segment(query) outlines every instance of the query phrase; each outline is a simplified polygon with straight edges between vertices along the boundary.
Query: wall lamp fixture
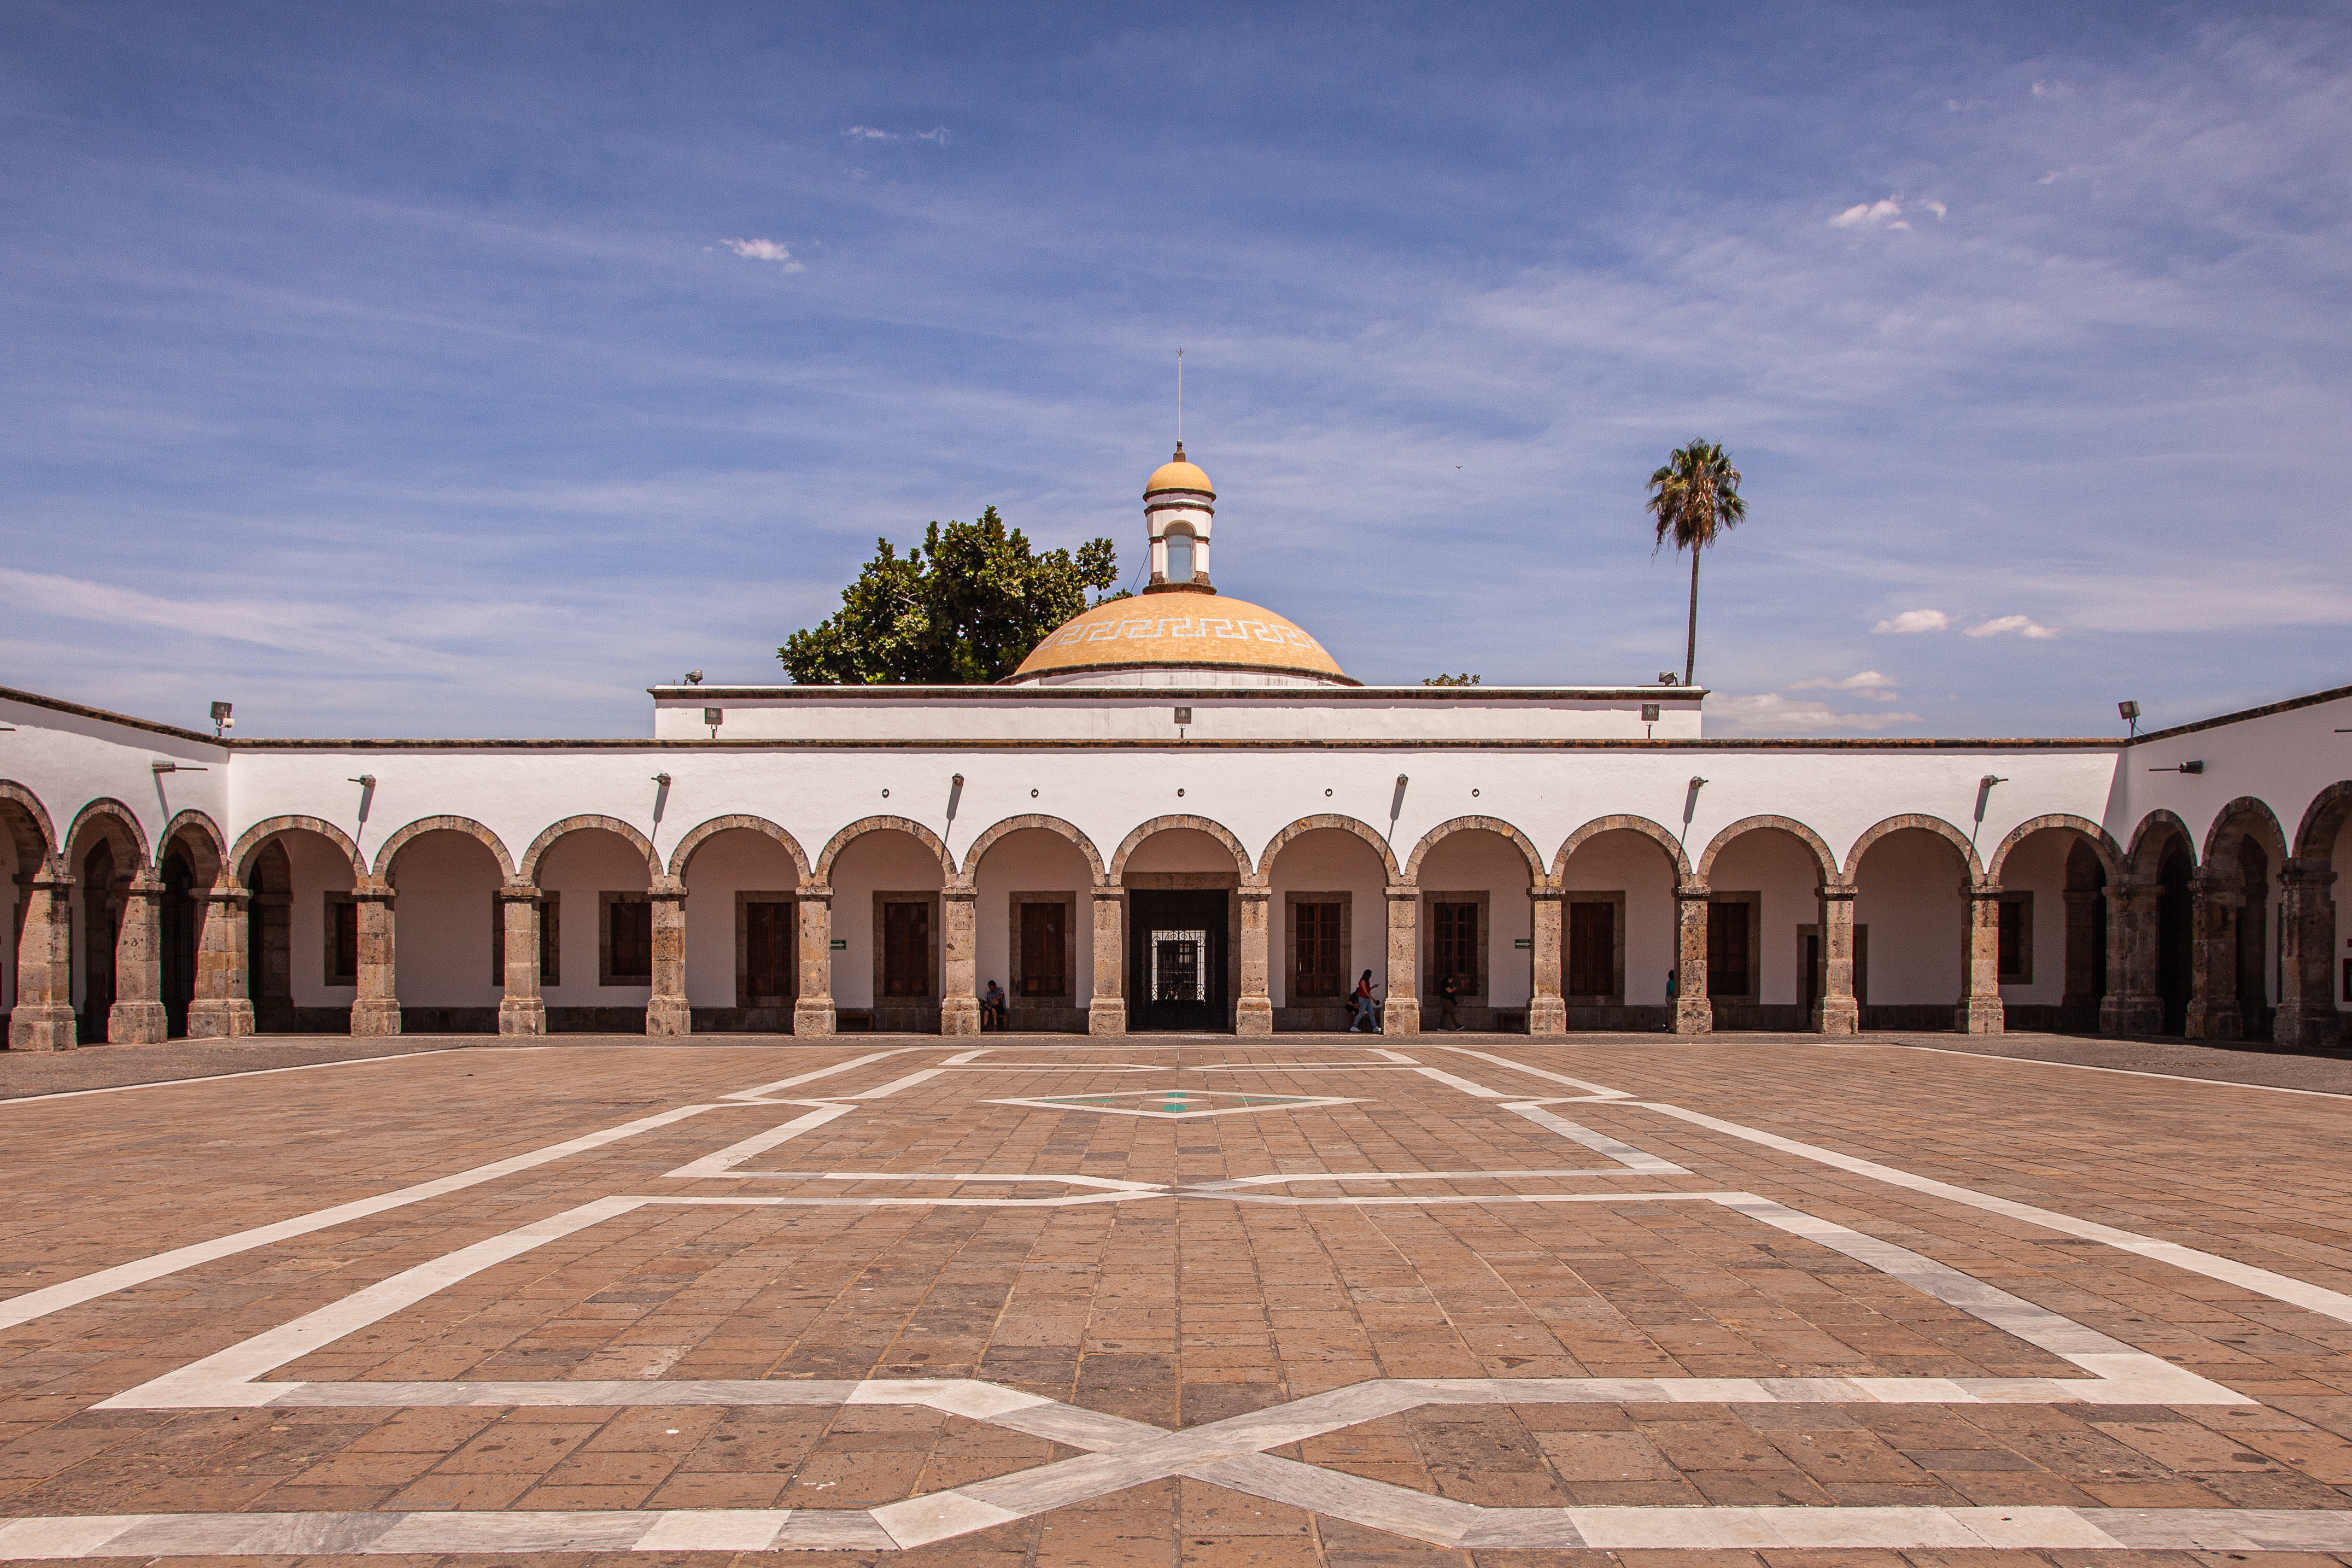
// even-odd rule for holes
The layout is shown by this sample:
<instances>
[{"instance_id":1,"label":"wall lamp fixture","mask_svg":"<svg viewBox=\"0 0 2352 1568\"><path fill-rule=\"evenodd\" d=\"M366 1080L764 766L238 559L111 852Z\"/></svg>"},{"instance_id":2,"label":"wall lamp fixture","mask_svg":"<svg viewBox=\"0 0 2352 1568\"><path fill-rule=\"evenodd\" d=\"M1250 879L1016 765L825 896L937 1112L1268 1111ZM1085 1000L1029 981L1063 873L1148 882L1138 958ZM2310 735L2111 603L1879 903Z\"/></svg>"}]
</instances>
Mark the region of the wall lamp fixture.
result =
<instances>
[{"instance_id":1,"label":"wall lamp fixture","mask_svg":"<svg viewBox=\"0 0 2352 1568\"><path fill-rule=\"evenodd\" d=\"M233 704L227 701L215 700L210 703L210 717L215 727L215 736L220 739L225 731L234 727Z\"/></svg>"},{"instance_id":2,"label":"wall lamp fixture","mask_svg":"<svg viewBox=\"0 0 2352 1568\"><path fill-rule=\"evenodd\" d=\"M666 772L652 776L652 782L667 788L672 783L672 775Z\"/></svg>"},{"instance_id":3,"label":"wall lamp fixture","mask_svg":"<svg viewBox=\"0 0 2352 1568\"><path fill-rule=\"evenodd\" d=\"M1400 788L1405 787L1409 783L1409 775L1401 773L1396 779L1396 785Z\"/></svg>"},{"instance_id":4,"label":"wall lamp fixture","mask_svg":"<svg viewBox=\"0 0 2352 1568\"><path fill-rule=\"evenodd\" d=\"M1705 776L1694 775L1689 780L1689 787L1693 790L1699 789L1709 782Z\"/></svg>"},{"instance_id":5,"label":"wall lamp fixture","mask_svg":"<svg viewBox=\"0 0 2352 1568\"><path fill-rule=\"evenodd\" d=\"M378 782L376 776L372 774L365 774L347 779L347 782L360 783L365 789L373 789Z\"/></svg>"},{"instance_id":6,"label":"wall lamp fixture","mask_svg":"<svg viewBox=\"0 0 2352 1568\"><path fill-rule=\"evenodd\" d=\"M2131 726L2131 732L2135 737L2137 733L2137 723L2140 716L2141 710L2139 703L2135 700L2125 700L2117 703L2119 715Z\"/></svg>"},{"instance_id":7,"label":"wall lamp fixture","mask_svg":"<svg viewBox=\"0 0 2352 1568\"><path fill-rule=\"evenodd\" d=\"M208 768L164 760L151 761L151 771L158 775L181 771L209 771Z\"/></svg>"},{"instance_id":8,"label":"wall lamp fixture","mask_svg":"<svg viewBox=\"0 0 2352 1568\"><path fill-rule=\"evenodd\" d=\"M2001 783L2011 782L2006 776L1997 775L1989 773L1982 776L1979 781L1980 786L1988 789Z\"/></svg>"},{"instance_id":9,"label":"wall lamp fixture","mask_svg":"<svg viewBox=\"0 0 2352 1568\"><path fill-rule=\"evenodd\" d=\"M2198 775L2203 773L2205 765L2203 760L2191 760L2179 764L2149 768L2148 772L2174 772L2185 774Z\"/></svg>"}]
</instances>

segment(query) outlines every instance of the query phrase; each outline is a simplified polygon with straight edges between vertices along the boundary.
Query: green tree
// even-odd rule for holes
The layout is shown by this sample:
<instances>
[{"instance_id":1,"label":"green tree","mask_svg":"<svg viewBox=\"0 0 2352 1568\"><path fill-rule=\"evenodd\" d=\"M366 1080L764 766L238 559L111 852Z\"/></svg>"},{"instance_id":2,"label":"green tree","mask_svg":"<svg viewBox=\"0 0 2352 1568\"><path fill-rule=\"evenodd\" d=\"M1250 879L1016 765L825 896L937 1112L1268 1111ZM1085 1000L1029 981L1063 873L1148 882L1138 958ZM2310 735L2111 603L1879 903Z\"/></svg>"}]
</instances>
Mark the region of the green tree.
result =
<instances>
[{"instance_id":1,"label":"green tree","mask_svg":"<svg viewBox=\"0 0 2352 1568\"><path fill-rule=\"evenodd\" d=\"M1482 684L1482 675L1465 672L1460 674L1442 674L1423 679L1423 684L1427 687L1464 687Z\"/></svg>"},{"instance_id":2,"label":"green tree","mask_svg":"<svg viewBox=\"0 0 2352 1568\"><path fill-rule=\"evenodd\" d=\"M1036 552L1020 530L1008 530L992 505L974 522L929 523L922 543L900 556L887 539L877 539L877 552L842 595L842 610L815 626L792 634L777 654L795 684L989 684L1009 676L1045 636L1089 606L1086 590L1108 588L1118 580L1112 541L1097 537L1076 549Z\"/></svg>"},{"instance_id":3,"label":"green tree","mask_svg":"<svg viewBox=\"0 0 2352 1568\"><path fill-rule=\"evenodd\" d=\"M1654 553L1671 538L1678 552L1687 546L1692 552L1692 574L1684 684L1692 684L1695 669L1696 625L1700 551L1716 542L1721 532L1745 519L1745 504L1738 490L1742 476L1730 464L1721 447L1696 438L1685 447L1673 451L1668 464L1656 469L1649 483L1650 499L1646 508L1655 521Z\"/></svg>"}]
</instances>

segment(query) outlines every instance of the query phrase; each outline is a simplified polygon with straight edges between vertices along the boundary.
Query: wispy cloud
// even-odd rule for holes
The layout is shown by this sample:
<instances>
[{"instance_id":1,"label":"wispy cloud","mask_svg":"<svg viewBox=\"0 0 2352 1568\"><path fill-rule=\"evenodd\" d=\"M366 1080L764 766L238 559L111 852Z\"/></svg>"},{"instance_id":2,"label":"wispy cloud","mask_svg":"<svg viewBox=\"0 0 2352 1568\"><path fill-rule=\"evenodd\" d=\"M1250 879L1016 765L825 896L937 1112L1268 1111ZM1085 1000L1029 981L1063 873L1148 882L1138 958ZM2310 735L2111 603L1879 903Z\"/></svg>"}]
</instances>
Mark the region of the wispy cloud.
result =
<instances>
[{"instance_id":1,"label":"wispy cloud","mask_svg":"<svg viewBox=\"0 0 2352 1568\"><path fill-rule=\"evenodd\" d=\"M1836 214L1829 221L1830 226L1843 228L1872 228L1909 229L1912 226L1905 217L1905 206L1898 198L1889 197L1872 203L1857 204ZM1913 204L1916 210L1927 212L1940 219L1947 216L1948 209L1944 202L1928 200Z\"/></svg>"},{"instance_id":2,"label":"wispy cloud","mask_svg":"<svg viewBox=\"0 0 2352 1568\"><path fill-rule=\"evenodd\" d=\"M782 270L788 273L798 273L804 270L803 265L795 259L784 245L768 238L730 238L721 242L737 256L750 259L781 264Z\"/></svg>"},{"instance_id":3,"label":"wispy cloud","mask_svg":"<svg viewBox=\"0 0 2352 1568\"><path fill-rule=\"evenodd\" d=\"M1736 735L1799 735L1841 731L1872 732L1920 721L1918 713L1896 711L1842 712L1819 700L1793 699L1779 693L1721 696L1709 700L1706 719L1708 732Z\"/></svg>"},{"instance_id":4,"label":"wispy cloud","mask_svg":"<svg viewBox=\"0 0 2352 1568\"><path fill-rule=\"evenodd\" d=\"M1874 634L1910 635L1942 632L1949 628L1951 618L1946 612L1930 608L1920 608L1903 612L1877 623L1872 629Z\"/></svg>"},{"instance_id":5,"label":"wispy cloud","mask_svg":"<svg viewBox=\"0 0 2352 1568\"><path fill-rule=\"evenodd\" d=\"M1825 689L1844 691L1874 700L1891 701L1896 700L1898 681L1876 671L1864 671L1843 679L1820 678L1798 681L1788 687L1789 690Z\"/></svg>"},{"instance_id":6,"label":"wispy cloud","mask_svg":"<svg viewBox=\"0 0 2352 1568\"><path fill-rule=\"evenodd\" d=\"M2027 639L2049 639L2056 637L2057 633L2034 622L2024 615L2011 615L1991 619L1966 629L1965 635L1973 637L1995 637L2013 632Z\"/></svg>"},{"instance_id":7,"label":"wispy cloud","mask_svg":"<svg viewBox=\"0 0 2352 1568\"><path fill-rule=\"evenodd\" d=\"M862 125L856 125L846 129L843 134L851 140L888 142L909 141L929 142L943 149L951 138L951 132L942 124L927 131L899 132Z\"/></svg>"}]
</instances>

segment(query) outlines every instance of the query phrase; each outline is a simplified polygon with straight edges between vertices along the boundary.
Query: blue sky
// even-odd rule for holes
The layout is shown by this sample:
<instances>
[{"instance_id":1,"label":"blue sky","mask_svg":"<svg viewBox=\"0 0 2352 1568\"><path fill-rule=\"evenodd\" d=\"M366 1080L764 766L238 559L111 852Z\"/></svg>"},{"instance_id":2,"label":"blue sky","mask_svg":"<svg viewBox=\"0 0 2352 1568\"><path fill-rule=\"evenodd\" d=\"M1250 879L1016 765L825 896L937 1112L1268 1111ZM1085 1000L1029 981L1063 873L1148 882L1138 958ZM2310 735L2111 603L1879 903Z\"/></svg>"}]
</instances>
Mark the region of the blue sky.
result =
<instances>
[{"instance_id":1,"label":"blue sky","mask_svg":"<svg viewBox=\"0 0 2352 1568\"><path fill-rule=\"evenodd\" d=\"M1372 683L1469 669L1503 684L1636 681L1681 664L1684 563L1651 554L1641 495L1649 471L1694 434L1723 442L1745 473L1749 518L1704 564L1698 667L1717 734L2109 734L2124 696L2161 724L2346 682L2352 592L2338 475L2352 407L2352 24L2338 6L1526 6L120 5L22 2L1 13L0 682L185 723L231 698L244 735L635 735L649 727L644 686L699 666L716 681L774 681L783 636L824 616L875 541L992 505L1044 544L1108 534L1138 565L1140 481L1171 444L1172 351L1185 348L1187 447L1219 485L1218 584L1292 616Z\"/></svg>"}]
</instances>

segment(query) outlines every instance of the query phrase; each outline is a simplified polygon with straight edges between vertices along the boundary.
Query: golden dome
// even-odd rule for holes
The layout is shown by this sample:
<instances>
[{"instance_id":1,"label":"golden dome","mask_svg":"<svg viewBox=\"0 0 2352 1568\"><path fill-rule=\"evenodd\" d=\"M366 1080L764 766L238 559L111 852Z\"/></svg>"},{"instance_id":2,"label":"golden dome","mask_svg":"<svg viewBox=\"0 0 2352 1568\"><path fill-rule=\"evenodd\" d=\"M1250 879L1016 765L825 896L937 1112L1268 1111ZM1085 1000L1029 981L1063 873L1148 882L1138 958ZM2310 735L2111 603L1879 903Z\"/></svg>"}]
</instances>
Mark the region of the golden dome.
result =
<instances>
[{"instance_id":1,"label":"golden dome","mask_svg":"<svg viewBox=\"0 0 2352 1568\"><path fill-rule=\"evenodd\" d=\"M1262 672L1355 686L1333 658L1313 637L1285 617L1256 605L1226 596L1169 593L1102 603L1075 617L1044 639L1010 679L1018 681L1082 672L1160 668Z\"/></svg>"},{"instance_id":2,"label":"golden dome","mask_svg":"<svg viewBox=\"0 0 2352 1568\"><path fill-rule=\"evenodd\" d=\"M1203 470L1185 458L1180 443L1172 460L1157 468L1147 481L1145 494L1147 498L1155 493L1167 490L1196 491L1214 494L1210 479Z\"/></svg>"}]
</instances>

